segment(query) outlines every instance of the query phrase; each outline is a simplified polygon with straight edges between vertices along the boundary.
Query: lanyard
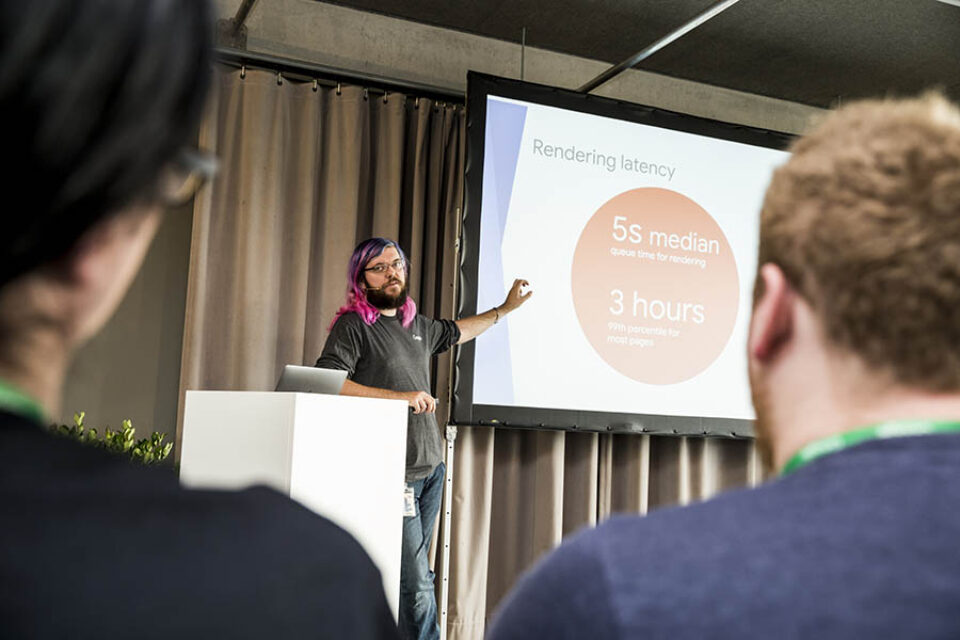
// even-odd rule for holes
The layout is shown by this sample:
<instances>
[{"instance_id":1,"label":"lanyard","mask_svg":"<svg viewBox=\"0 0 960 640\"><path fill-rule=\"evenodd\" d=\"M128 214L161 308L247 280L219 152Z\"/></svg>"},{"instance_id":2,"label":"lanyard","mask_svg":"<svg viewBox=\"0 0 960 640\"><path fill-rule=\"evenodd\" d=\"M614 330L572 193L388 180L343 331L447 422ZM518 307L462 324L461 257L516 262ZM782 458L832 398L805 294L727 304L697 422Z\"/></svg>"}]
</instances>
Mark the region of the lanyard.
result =
<instances>
[{"instance_id":1,"label":"lanyard","mask_svg":"<svg viewBox=\"0 0 960 640\"><path fill-rule=\"evenodd\" d=\"M960 422L954 421L907 420L885 422L846 432L815 441L805 446L788 461L780 474L786 475L814 460L828 454L871 440L920 435L956 432L960 432Z\"/></svg>"},{"instance_id":2,"label":"lanyard","mask_svg":"<svg viewBox=\"0 0 960 640\"><path fill-rule=\"evenodd\" d=\"M37 401L17 388L1 380L0 381L0 409L5 411L23 416L39 423L43 423L45 419L43 410Z\"/></svg>"}]
</instances>

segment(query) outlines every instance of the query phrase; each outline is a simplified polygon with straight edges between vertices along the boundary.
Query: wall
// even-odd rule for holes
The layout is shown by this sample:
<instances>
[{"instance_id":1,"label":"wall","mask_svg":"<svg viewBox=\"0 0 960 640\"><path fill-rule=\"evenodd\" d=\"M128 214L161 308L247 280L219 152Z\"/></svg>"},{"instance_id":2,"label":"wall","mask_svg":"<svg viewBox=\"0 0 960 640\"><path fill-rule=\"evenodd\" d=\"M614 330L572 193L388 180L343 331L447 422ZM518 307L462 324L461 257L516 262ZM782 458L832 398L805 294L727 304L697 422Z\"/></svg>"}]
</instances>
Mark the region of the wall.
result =
<instances>
[{"instance_id":1,"label":"wall","mask_svg":"<svg viewBox=\"0 0 960 640\"><path fill-rule=\"evenodd\" d=\"M75 410L87 411L89 424L117 426L123 418L131 418L140 435L155 429L174 435L190 239L191 209L168 214L140 273L113 320L78 355L67 377L62 418L68 422ZM260 0L248 19L248 49L341 68L346 72L365 73L463 91L468 69L519 78L520 46L515 44L308 0ZM628 71L599 90L598 94L697 115L789 132L799 132L818 109L639 71ZM573 88L602 72L607 64L528 47L525 56L525 80ZM221 17L232 16L241 0L216 0Z\"/></svg>"},{"instance_id":2,"label":"wall","mask_svg":"<svg viewBox=\"0 0 960 640\"><path fill-rule=\"evenodd\" d=\"M68 372L62 407L62 419L69 424L75 411L85 411L87 425L118 427L123 419L130 418L140 438L155 430L167 433L171 442L175 434L180 362L192 217L192 204L181 209L167 213L141 269L113 318L78 354Z\"/></svg>"},{"instance_id":3,"label":"wall","mask_svg":"<svg viewBox=\"0 0 960 640\"><path fill-rule=\"evenodd\" d=\"M261 0L254 7L247 21L249 50L304 60L356 72L422 83L462 92L465 88L467 69L509 77L520 77L521 45L308 0ZM811 115L820 111L815 108L631 69L598 89L597 94L696 115L787 132L802 132ZM525 80L572 89L597 76L610 64L528 47L525 54ZM217 0L220 16L231 17L239 4L239 0ZM637 42L637 50L651 43Z\"/></svg>"}]
</instances>

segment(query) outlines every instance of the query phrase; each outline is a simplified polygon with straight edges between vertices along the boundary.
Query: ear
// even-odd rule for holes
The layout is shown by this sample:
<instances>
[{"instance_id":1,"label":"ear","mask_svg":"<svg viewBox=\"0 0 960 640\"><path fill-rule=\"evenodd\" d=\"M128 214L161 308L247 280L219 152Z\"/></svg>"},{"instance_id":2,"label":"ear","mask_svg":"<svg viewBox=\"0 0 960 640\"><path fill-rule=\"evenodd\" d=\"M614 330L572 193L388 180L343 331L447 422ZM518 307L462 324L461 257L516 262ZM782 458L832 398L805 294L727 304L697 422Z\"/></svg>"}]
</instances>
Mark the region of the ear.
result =
<instances>
[{"instance_id":1,"label":"ear","mask_svg":"<svg viewBox=\"0 0 960 640\"><path fill-rule=\"evenodd\" d=\"M113 221L109 220L96 224L86 231L70 250L56 263L58 273L61 278L73 285L86 285L94 281L102 270L100 256L104 247L108 246L113 234Z\"/></svg>"},{"instance_id":2,"label":"ear","mask_svg":"<svg viewBox=\"0 0 960 640\"><path fill-rule=\"evenodd\" d=\"M109 278L118 267L117 259L132 250L138 252L138 236L146 233L151 239L156 227L156 216L140 211L132 211L109 216L98 222L85 232L66 255L59 262L57 266L61 277L77 285L86 286L92 285L104 278Z\"/></svg>"},{"instance_id":3,"label":"ear","mask_svg":"<svg viewBox=\"0 0 960 640\"><path fill-rule=\"evenodd\" d=\"M762 294L755 304L751 321L748 340L748 352L750 358L763 362L768 362L777 356L785 344L789 342L794 333L794 306L796 302L796 295L779 266L768 262L760 268L759 274L762 284Z\"/></svg>"},{"instance_id":4,"label":"ear","mask_svg":"<svg viewBox=\"0 0 960 640\"><path fill-rule=\"evenodd\" d=\"M85 234L57 267L62 285L64 312L68 318L68 331L72 340L78 344L90 337L104 325L120 302L139 269L162 217L159 208L149 207L121 212L100 221Z\"/></svg>"}]
</instances>

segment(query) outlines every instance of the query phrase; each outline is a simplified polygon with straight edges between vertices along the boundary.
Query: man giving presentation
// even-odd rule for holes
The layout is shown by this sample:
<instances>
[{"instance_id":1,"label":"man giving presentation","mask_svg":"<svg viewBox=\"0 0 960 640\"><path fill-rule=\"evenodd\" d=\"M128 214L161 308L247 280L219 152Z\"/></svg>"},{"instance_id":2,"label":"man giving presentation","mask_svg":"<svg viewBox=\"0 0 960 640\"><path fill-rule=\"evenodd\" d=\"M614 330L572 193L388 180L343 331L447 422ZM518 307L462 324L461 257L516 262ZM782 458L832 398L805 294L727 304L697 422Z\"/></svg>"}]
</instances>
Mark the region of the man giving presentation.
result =
<instances>
[{"instance_id":1,"label":"man giving presentation","mask_svg":"<svg viewBox=\"0 0 960 640\"><path fill-rule=\"evenodd\" d=\"M346 370L349 376L341 391L342 395L405 400L411 409L408 421L406 462L407 504L404 518L401 562L400 629L405 638L425 640L439 637L433 578L427 556L435 520L441 501L444 472L441 437L435 417L436 400L431 392L430 365L431 357L478 336L529 299L532 294L525 280L515 280L503 303L483 313L456 321L431 319L417 313L415 303L408 296L409 263L397 242L382 238L372 238L362 242L355 248L348 265L347 302L336 315L316 367Z\"/></svg>"}]
</instances>

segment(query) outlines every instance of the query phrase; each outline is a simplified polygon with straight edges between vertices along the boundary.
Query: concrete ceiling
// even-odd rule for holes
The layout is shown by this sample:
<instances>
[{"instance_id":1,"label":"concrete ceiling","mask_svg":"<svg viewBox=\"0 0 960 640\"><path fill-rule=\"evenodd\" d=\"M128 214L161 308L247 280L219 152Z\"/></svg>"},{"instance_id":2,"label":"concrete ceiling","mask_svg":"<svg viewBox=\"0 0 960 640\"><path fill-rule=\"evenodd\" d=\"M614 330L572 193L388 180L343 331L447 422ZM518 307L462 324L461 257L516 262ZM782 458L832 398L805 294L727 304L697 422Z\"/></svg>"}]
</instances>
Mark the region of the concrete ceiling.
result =
<instances>
[{"instance_id":1,"label":"concrete ceiling","mask_svg":"<svg viewBox=\"0 0 960 640\"><path fill-rule=\"evenodd\" d=\"M936 87L960 101L960 7L935 0L743 0L641 63L637 68L673 77L821 107L857 97L910 94ZM715 0L341 0L335 4L518 43L526 26L526 45L618 64L714 4Z\"/></svg>"}]
</instances>

